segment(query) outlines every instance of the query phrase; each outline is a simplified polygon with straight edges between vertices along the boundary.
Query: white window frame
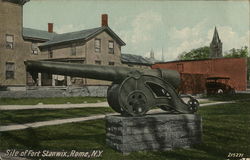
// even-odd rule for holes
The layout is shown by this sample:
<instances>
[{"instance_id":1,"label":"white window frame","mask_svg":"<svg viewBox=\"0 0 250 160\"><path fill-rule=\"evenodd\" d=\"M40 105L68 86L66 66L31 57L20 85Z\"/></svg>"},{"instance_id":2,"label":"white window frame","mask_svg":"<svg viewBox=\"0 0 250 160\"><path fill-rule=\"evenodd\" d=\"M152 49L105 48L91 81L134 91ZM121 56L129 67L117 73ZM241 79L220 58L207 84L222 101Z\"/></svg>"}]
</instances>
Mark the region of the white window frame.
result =
<instances>
[{"instance_id":1,"label":"white window frame","mask_svg":"<svg viewBox=\"0 0 250 160\"><path fill-rule=\"evenodd\" d=\"M14 35L8 34L7 33L5 37L6 43L6 48L9 49L13 49L14 47Z\"/></svg>"},{"instance_id":2,"label":"white window frame","mask_svg":"<svg viewBox=\"0 0 250 160\"><path fill-rule=\"evenodd\" d=\"M110 54L114 54L114 41L110 40L108 42L108 51Z\"/></svg>"},{"instance_id":3,"label":"white window frame","mask_svg":"<svg viewBox=\"0 0 250 160\"><path fill-rule=\"evenodd\" d=\"M13 62L6 62L5 67L6 67L5 72L5 77L6 81L8 79L15 79L15 63Z\"/></svg>"},{"instance_id":4,"label":"white window frame","mask_svg":"<svg viewBox=\"0 0 250 160\"><path fill-rule=\"evenodd\" d=\"M38 55L38 50L37 43L32 43L31 46L32 54L34 55Z\"/></svg>"},{"instance_id":5,"label":"white window frame","mask_svg":"<svg viewBox=\"0 0 250 160\"><path fill-rule=\"evenodd\" d=\"M96 53L100 53L101 51L101 39L96 38L94 42L94 48Z\"/></svg>"}]
</instances>

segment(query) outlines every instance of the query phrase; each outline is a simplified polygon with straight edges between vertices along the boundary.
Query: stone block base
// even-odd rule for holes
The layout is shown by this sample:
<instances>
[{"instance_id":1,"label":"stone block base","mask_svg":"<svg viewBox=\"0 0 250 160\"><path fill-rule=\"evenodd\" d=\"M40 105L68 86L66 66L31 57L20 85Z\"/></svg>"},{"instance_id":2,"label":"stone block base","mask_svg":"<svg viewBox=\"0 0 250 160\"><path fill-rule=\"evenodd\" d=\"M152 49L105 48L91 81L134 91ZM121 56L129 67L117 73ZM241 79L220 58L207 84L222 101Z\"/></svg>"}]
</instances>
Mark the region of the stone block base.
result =
<instances>
[{"instance_id":1,"label":"stone block base","mask_svg":"<svg viewBox=\"0 0 250 160\"><path fill-rule=\"evenodd\" d=\"M202 137L202 126L201 117L196 114L156 114L152 115L148 115L141 117L133 117L111 116L106 116L106 142L110 147L123 153L127 153L135 151L139 151L152 150L156 151L163 150L170 150L174 148L188 148L194 144L201 143Z\"/></svg>"}]
</instances>

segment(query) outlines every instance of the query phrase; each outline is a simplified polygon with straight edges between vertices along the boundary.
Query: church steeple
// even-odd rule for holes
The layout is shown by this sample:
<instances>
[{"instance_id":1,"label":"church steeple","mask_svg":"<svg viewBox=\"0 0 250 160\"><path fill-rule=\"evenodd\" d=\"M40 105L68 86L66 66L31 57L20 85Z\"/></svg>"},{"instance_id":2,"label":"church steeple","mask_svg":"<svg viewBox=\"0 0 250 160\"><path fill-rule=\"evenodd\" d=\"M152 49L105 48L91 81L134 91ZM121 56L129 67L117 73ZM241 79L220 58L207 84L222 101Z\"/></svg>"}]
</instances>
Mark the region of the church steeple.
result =
<instances>
[{"instance_id":1,"label":"church steeple","mask_svg":"<svg viewBox=\"0 0 250 160\"><path fill-rule=\"evenodd\" d=\"M212 41L212 43L221 43L221 41L218 34L217 28L215 27L214 33Z\"/></svg>"},{"instance_id":2,"label":"church steeple","mask_svg":"<svg viewBox=\"0 0 250 160\"><path fill-rule=\"evenodd\" d=\"M213 58L217 58L222 57L222 43L219 37L219 35L216 27L215 26L212 42L210 44L210 57Z\"/></svg>"}]
</instances>

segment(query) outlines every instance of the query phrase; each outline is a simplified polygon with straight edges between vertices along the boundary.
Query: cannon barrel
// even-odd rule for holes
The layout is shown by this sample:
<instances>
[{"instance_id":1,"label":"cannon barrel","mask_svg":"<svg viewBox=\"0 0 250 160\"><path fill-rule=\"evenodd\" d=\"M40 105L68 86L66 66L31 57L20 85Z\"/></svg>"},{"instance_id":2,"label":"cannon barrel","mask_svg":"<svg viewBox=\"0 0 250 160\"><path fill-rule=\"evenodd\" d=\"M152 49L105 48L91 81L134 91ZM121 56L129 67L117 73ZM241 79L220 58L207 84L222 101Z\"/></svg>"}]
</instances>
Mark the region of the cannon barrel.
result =
<instances>
[{"instance_id":1,"label":"cannon barrel","mask_svg":"<svg viewBox=\"0 0 250 160\"><path fill-rule=\"evenodd\" d=\"M178 88L178 87L180 83L180 76L178 72L172 70L158 69L143 69L132 68L120 66L108 66L98 65L86 64L68 63L62 62L40 61L33 61L29 60L24 62L26 66L27 71L31 72L38 72L52 74L63 75L68 76L79 77L95 79L101 80L112 81L117 83L121 83L123 80L129 76L138 75L149 75L156 76L163 79L171 84L174 88Z\"/></svg>"}]
</instances>

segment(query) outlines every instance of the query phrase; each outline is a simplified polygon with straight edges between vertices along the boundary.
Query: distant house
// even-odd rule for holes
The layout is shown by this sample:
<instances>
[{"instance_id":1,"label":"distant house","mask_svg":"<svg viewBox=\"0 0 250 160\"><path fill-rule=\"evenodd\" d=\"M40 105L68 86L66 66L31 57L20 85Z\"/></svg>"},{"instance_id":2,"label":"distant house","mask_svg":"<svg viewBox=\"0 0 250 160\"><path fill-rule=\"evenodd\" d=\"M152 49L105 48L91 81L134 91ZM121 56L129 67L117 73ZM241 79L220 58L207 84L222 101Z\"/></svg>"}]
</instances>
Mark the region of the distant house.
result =
<instances>
[{"instance_id":1,"label":"distant house","mask_svg":"<svg viewBox=\"0 0 250 160\"><path fill-rule=\"evenodd\" d=\"M121 46L124 46L125 44L117 34L112 31L108 24L108 15L104 14L102 17L102 25L101 27L61 34L54 34L53 38L46 42L39 45L39 48L43 57L42 59L52 61L67 62L87 64L106 65L121 65ZM82 78L53 75L40 74L38 82L39 85L76 85L106 85L110 83L104 81Z\"/></svg>"},{"instance_id":2,"label":"distant house","mask_svg":"<svg viewBox=\"0 0 250 160\"><path fill-rule=\"evenodd\" d=\"M26 42L30 42L29 53L30 57L26 59L38 60L36 59L44 59L44 57L41 53L39 48L37 47L40 45L45 42L50 40L54 37L56 33L54 33L52 27L53 29L53 24L49 23L48 26L48 31L39 30L35 29L27 28L23 28L23 38ZM35 81L34 81L31 76L27 71L26 85L30 86L31 85L35 85Z\"/></svg>"},{"instance_id":3,"label":"distant house","mask_svg":"<svg viewBox=\"0 0 250 160\"><path fill-rule=\"evenodd\" d=\"M152 64L150 61L143 57L138 55L128 54L123 53L122 55L121 53L121 61L123 65L131 67L140 68L150 68Z\"/></svg>"},{"instance_id":4,"label":"distant house","mask_svg":"<svg viewBox=\"0 0 250 160\"><path fill-rule=\"evenodd\" d=\"M144 58L152 64L159 62L161 62L159 60L155 59L155 55L153 49L151 49L150 54L150 55L151 56L147 57ZM162 52L162 54L163 54L163 53Z\"/></svg>"},{"instance_id":5,"label":"distant house","mask_svg":"<svg viewBox=\"0 0 250 160\"><path fill-rule=\"evenodd\" d=\"M40 30L28 28L23 28L23 39L26 41L31 43L30 50L31 57L35 55L34 59L39 59L39 56L36 55L40 55L40 51L38 47L40 45L43 43L52 39L56 33L52 32L51 32Z\"/></svg>"}]
</instances>

